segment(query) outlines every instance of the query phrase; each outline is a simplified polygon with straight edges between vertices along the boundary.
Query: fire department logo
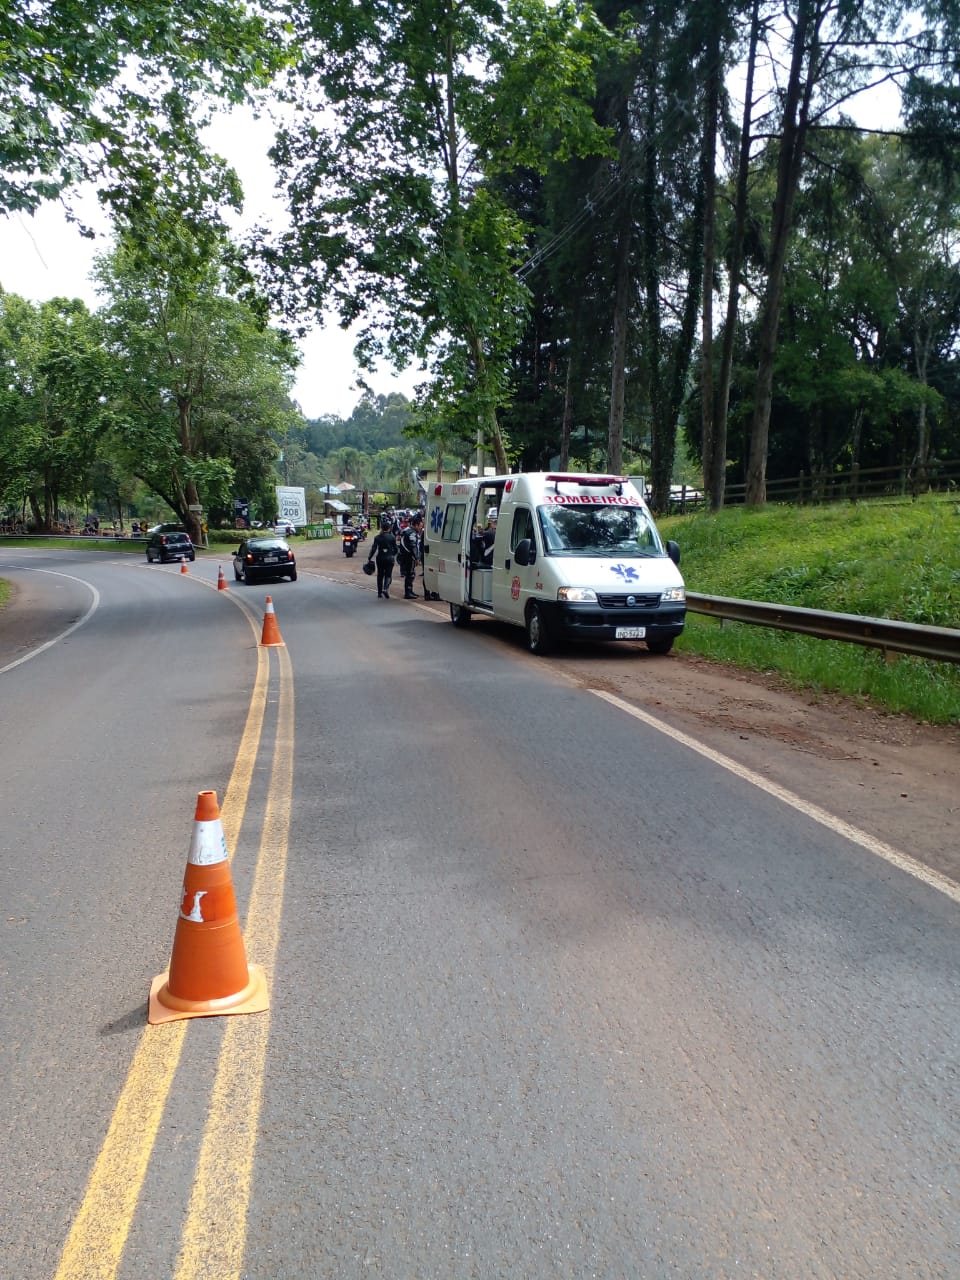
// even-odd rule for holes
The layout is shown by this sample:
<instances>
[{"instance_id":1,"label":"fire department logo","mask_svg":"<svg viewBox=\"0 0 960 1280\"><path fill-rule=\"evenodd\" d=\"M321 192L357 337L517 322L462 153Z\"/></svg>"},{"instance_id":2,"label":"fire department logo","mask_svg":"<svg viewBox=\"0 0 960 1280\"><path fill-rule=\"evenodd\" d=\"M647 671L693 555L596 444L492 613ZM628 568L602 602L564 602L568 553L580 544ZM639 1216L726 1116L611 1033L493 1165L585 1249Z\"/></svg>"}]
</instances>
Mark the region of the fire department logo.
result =
<instances>
[{"instance_id":1,"label":"fire department logo","mask_svg":"<svg viewBox=\"0 0 960 1280\"><path fill-rule=\"evenodd\" d=\"M515 576L512 581L511 588L511 594L513 599L516 600L519 598L521 586L519 577Z\"/></svg>"}]
</instances>

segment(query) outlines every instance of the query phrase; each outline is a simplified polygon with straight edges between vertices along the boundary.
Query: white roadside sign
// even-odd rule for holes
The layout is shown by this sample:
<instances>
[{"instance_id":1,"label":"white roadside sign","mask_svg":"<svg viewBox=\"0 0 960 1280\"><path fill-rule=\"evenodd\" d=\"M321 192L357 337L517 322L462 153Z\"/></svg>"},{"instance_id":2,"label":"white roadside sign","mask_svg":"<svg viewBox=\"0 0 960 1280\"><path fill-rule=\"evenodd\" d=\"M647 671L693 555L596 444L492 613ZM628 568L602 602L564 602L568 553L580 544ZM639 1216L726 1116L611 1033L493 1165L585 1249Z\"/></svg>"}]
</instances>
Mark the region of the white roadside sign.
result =
<instances>
[{"instance_id":1,"label":"white roadside sign","mask_svg":"<svg viewBox=\"0 0 960 1280\"><path fill-rule=\"evenodd\" d=\"M278 515L280 519L288 520L299 527L307 522L305 491L303 487L282 486L278 485L276 488Z\"/></svg>"}]
</instances>

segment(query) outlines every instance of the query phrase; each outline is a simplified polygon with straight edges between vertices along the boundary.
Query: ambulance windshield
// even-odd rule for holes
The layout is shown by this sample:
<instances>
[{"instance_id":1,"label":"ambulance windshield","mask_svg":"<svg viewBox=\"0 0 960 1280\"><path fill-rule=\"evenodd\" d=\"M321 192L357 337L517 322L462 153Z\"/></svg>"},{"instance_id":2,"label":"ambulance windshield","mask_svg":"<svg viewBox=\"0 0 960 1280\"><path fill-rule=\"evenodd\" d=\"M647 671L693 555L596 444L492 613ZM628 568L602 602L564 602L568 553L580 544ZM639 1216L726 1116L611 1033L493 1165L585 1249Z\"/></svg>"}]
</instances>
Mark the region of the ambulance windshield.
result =
<instances>
[{"instance_id":1,"label":"ambulance windshield","mask_svg":"<svg viewBox=\"0 0 960 1280\"><path fill-rule=\"evenodd\" d=\"M569 502L538 506L538 515L546 553L588 557L659 557L666 554L656 528L643 507Z\"/></svg>"}]
</instances>

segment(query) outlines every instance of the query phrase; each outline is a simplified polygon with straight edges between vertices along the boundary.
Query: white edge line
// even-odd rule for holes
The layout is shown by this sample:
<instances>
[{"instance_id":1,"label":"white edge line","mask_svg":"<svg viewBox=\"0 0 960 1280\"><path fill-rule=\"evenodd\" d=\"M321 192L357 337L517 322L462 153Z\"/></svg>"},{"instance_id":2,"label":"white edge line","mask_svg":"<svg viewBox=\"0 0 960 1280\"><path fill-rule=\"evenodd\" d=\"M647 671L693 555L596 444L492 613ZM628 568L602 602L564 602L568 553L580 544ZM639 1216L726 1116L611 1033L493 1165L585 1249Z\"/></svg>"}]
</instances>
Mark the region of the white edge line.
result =
<instances>
[{"instance_id":1,"label":"white edge line","mask_svg":"<svg viewBox=\"0 0 960 1280\"><path fill-rule=\"evenodd\" d=\"M601 690L591 688L589 692L678 742L831 830L960 904L960 884L909 856L793 793L616 696Z\"/></svg>"},{"instance_id":2,"label":"white edge line","mask_svg":"<svg viewBox=\"0 0 960 1280\"><path fill-rule=\"evenodd\" d=\"M77 577L56 571L30 568L28 572L44 573L54 576L58 576L78 583L89 589L93 597L92 603L85 614L60 634L17 659L0 668L1 675L36 657L61 641L87 622L99 606L100 600L100 595L97 589L90 583Z\"/></svg>"}]
</instances>

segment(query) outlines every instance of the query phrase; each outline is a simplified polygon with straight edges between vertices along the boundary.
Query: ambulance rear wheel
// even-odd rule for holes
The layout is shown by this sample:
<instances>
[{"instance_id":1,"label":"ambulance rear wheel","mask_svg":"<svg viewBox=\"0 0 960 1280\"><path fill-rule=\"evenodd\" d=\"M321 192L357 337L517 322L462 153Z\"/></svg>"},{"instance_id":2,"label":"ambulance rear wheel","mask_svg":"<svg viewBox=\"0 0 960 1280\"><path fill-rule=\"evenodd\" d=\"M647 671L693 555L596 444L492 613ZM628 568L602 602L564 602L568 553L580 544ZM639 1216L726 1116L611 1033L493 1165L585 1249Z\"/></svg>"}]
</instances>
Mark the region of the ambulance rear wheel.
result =
<instances>
[{"instance_id":1,"label":"ambulance rear wheel","mask_svg":"<svg viewBox=\"0 0 960 1280\"><path fill-rule=\"evenodd\" d=\"M526 627L528 646L531 653L540 656L546 655L552 649L552 640L548 623L540 607L532 602L528 607L526 615Z\"/></svg>"},{"instance_id":2,"label":"ambulance rear wheel","mask_svg":"<svg viewBox=\"0 0 960 1280\"><path fill-rule=\"evenodd\" d=\"M471 612L460 605L450 603L450 617L454 626L462 628L468 626L471 620Z\"/></svg>"}]
</instances>

